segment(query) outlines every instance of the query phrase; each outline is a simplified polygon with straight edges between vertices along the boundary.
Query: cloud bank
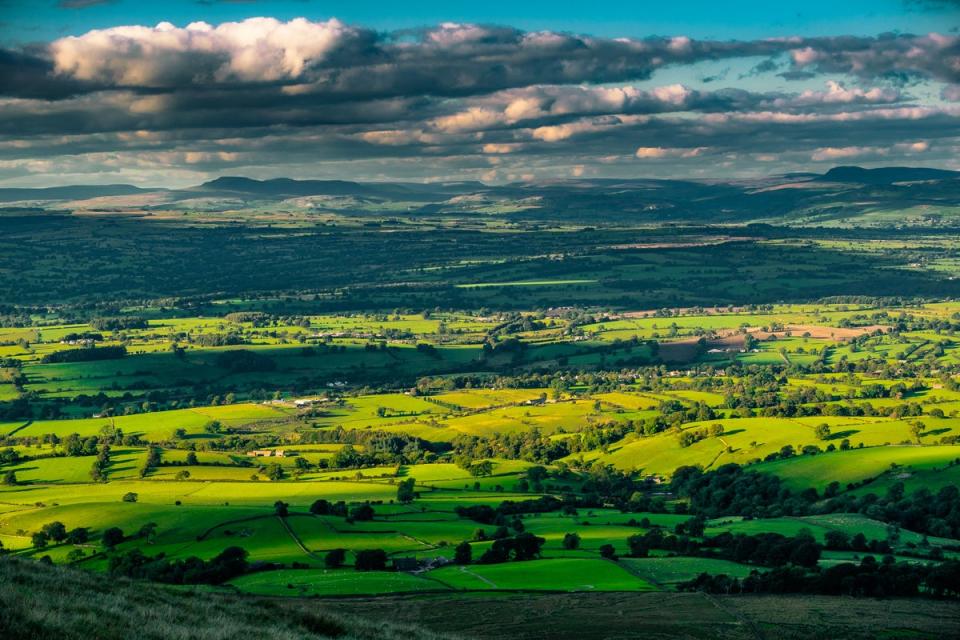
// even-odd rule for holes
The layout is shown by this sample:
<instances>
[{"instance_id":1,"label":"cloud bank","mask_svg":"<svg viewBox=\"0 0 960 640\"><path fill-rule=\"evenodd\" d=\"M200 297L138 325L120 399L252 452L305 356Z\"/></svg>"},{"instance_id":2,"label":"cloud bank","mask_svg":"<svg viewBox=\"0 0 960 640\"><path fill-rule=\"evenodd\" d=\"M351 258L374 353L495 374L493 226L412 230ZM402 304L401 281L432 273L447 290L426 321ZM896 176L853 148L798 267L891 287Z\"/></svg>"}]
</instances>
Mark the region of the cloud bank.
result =
<instances>
[{"instance_id":1,"label":"cloud bank","mask_svg":"<svg viewBox=\"0 0 960 640\"><path fill-rule=\"evenodd\" d=\"M238 22L116 26L18 50L0 50L0 181L109 172L130 180L221 173L313 175L375 179L484 178L509 181L522 174L549 177L688 171L694 175L770 171L772 161L785 171L835 159L875 157L949 163L960 145L960 35L942 34L770 38L745 41L696 40L687 37L607 38L547 31L529 32L506 26L447 23L416 30L382 32L338 21L257 17ZM722 61L752 70L737 77L725 70L693 85L668 79L686 69Z\"/></svg>"}]
</instances>

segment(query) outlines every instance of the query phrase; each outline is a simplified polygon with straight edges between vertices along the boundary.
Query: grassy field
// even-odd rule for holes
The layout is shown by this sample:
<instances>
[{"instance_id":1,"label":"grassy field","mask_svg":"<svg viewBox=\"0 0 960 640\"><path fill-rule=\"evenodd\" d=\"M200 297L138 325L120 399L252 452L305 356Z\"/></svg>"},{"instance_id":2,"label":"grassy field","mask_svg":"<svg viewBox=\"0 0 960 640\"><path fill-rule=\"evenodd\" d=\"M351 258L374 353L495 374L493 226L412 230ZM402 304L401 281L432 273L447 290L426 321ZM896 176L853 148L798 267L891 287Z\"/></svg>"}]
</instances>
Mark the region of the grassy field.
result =
<instances>
[{"instance_id":1,"label":"grassy field","mask_svg":"<svg viewBox=\"0 0 960 640\"><path fill-rule=\"evenodd\" d=\"M240 299L217 303L252 315L170 317L157 309L141 309L144 327L103 332L101 345L126 344L126 357L52 364L44 359L72 348L68 336L96 331L92 324L46 322L35 327L0 327L4 353L22 364L4 369L4 385L55 411L0 421L4 447L24 458L0 465L16 482L0 486L0 543L20 555L104 571L111 555L136 550L173 559L212 558L229 546L245 547L252 561L275 567L234 579L233 588L262 595L320 596L469 591L667 591L705 571L743 577L750 568L723 560L685 557L627 558L627 537L659 526L670 531L690 518L666 483L678 467L690 465L709 471L732 462L777 477L794 493L838 481L841 494L883 493L896 483L934 490L959 480L960 390L939 372L958 356L951 333L935 329L887 332L896 319L949 321L960 309L956 303L881 309L867 304L782 304L750 309L728 307L647 312L543 313L313 313L283 318L248 310ZM457 514L457 508L555 496L589 498L593 480L618 470L647 483L638 493L662 502L667 513L627 513L600 502L571 511L531 512L482 523ZM349 567L363 550L382 549L390 561L453 559L456 545L470 541L475 559L494 544L489 538L502 526L507 536L523 530L544 539L540 560L445 567L415 572L358 572ZM706 534L811 533L822 543L830 530L887 540L887 523L860 513L751 519L733 515L708 521ZM35 548L31 536L52 520L91 530L91 542ZM96 448L68 456L64 439L114 438L98 483L90 476ZM903 529L895 546L897 554L926 543L949 547L957 542ZM233 371L221 356L242 350L263 371ZM658 348L674 349L680 340L692 354L690 362L656 362ZM307 509L318 499L346 503L347 514L312 516ZM500 281L549 288L558 280L506 279L473 288L497 293ZM98 538L109 527L121 527L127 538L112 552ZM324 555L345 548L347 568L326 569ZM412 478L416 495L409 505L397 502L399 484ZM375 510L372 519L355 520L351 513L366 503ZM150 444L159 448L160 463L144 470ZM606 544L622 557L615 563L599 555ZM484 452L465 462L460 454L470 445ZM150 522L157 528L147 540L135 534ZM276 517L276 502L287 503L290 517ZM565 548L567 534L578 535L577 549ZM900 377L896 367L912 367L916 375ZM565 454L546 453L548 447L563 445ZM343 463L352 452L364 461ZM854 558L835 554L825 563ZM188 402L181 394L200 388Z\"/></svg>"},{"instance_id":2,"label":"grassy field","mask_svg":"<svg viewBox=\"0 0 960 640\"><path fill-rule=\"evenodd\" d=\"M448 567L431 572L432 577L457 589L476 590L546 590L569 591L636 591L653 590L653 585L637 578L613 563L600 560L564 558L497 565L461 567Z\"/></svg>"}]
</instances>

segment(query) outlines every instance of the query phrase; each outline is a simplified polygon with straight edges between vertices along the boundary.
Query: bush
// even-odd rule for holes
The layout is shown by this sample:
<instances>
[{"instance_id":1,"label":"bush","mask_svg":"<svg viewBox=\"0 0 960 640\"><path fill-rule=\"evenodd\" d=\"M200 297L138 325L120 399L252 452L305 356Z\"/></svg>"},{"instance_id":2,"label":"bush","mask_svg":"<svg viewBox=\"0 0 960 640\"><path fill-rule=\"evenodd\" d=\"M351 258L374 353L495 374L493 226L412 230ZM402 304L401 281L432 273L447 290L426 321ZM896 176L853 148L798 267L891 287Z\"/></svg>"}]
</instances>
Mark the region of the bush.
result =
<instances>
[{"instance_id":1,"label":"bush","mask_svg":"<svg viewBox=\"0 0 960 640\"><path fill-rule=\"evenodd\" d=\"M324 557L324 563L327 568L336 568L341 566L344 564L346 557L346 550L341 548L330 550Z\"/></svg>"},{"instance_id":2,"label":"bush","mask_svg":"<svg viewBox=\"0 0 960 640\"><path fill-rule=\"evenodd\" d=\"M372 550L362 550L356 552L355 569L359 571L382 571L386 569L387 555L383 549L374 549Z\"/></svg>"}]
</instances>

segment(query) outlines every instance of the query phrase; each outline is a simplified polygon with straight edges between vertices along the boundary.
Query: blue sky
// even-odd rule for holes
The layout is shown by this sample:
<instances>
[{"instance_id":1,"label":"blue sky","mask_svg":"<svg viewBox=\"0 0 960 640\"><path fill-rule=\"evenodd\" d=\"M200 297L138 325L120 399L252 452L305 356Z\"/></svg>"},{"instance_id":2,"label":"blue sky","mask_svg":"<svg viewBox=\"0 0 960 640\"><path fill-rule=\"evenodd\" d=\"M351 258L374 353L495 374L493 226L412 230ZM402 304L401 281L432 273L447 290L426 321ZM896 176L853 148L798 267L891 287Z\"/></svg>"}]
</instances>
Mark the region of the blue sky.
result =
<instances>
[{"instance_id":1,"label":"blue sky","mask_svg":"<svg viewBox=\"0 0 960 640\"><path fill-rule=\"evenodd\" d=\"M589 177L742 178L796 171L823 171L837 164L933 166L960 169L960 0L809 0L802 2L687 0L609 3L487 0L483 3L326 1L110 0L0 0L0 186L41 186L76 182L185 186L221 175L374 180L481 180L491 182Z\"/></svg>"},{"instance_id":2,"label":"blue sky","mask_svg":"<svg viewBox=\"0 0 960 640\"><path fill-rule=\"evenodd\" d=\"M73 0L77 8L64 8L71 0L0 0L3 23L0 35L6 43L48 39L118 24L153 24L165 20L181 25L194 21L222 22L263 15L286 19L302 16L314 19L333 17L381 29L393 30L450 21L508 24L530 30L537 29L564 30L616 37L681 34L697 38L721 39L726 38L746 39L792 35L824 35L840 33L868 35L889 31L923 32L944 29L945 21L957 26L958 3L897 0L809 0L802 2L772 2L768 0L741 0L723 3L704 0L680 0L649 2L586 3L557 0L488 0L477 4L419 0L396 2L353 0L266 0L254 1L182 0L97 2L93 0Z\"/></svg>"}]
</instances>

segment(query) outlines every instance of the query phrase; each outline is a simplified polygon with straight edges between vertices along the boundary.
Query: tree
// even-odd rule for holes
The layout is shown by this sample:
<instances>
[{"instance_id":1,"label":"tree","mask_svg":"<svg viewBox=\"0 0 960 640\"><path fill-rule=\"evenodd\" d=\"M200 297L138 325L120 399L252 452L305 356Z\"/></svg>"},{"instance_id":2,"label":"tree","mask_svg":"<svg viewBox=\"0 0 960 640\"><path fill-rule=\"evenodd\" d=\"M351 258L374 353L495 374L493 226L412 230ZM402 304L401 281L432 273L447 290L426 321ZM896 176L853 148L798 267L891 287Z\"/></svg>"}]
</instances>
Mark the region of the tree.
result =
<instances>
[{"instance_id":1,"label":"tree","mask_svg":"<svg viewBox=\"0 0 960 640\"><path fill-rule=\"evenodd\" d=\"M474 463L467 469L470 474L475 477L488 476L492 475L494 466L492 462L486 459L485 461Z\"/></svg>"},{"instance_id":2,"label":"tree","mask_svg":"<svg viewBox=\"0 0 960 640\"><path fill-rule=\"evenodd\" d=\"M469 542L464 541L457 545L454 556L454 563L462 565L470 564L472 560L472 548Z\"/></svg>"},{"instance_id":3,"label":"tree","mask_svg":"<svg viewBox=\"0 0 960 640\"><path fill-rule=\"evenodd\" d=\"M817 439L823 441L829 439L831 435L831 431L829 425L825 423L821 423L815 427L814 433Z\"/></svg>"},{"instance_id":4,"label":"tree","mask_svg":"<svg viewBox=\"0 0 960 640\"><path fill-rule=\"evenodd\" d=\"M9 486L13 486L18 484L18 482L15 471L11 470L4 473L3 480L3 484Z\"/></svg>"},{"instance_id":5,"label":"tree","mask_svg":"<svg viewBox=\"0 0 960 640\"><path fill-rule=\"evenodd\" d=\"M276 481L281 480L285 477L286 473L281 465L277 463L272 463L267 469L265 475L271 480Z\"/></svg>"},{"instance_id":6,"label":"tree","mask_svg":"<svg viewBox=\"0 0 960 640\"><path fill-rule=\"evenodd\" d=\"M336 568L340 567L344 564L346 557L346 549L338 548L330 551L325 555L324 560L325 566L328 568Z\"/></svg>"},{"instance_id":7,"label":"tree","mask_svg":"<svg viewBox=\"0 0 960 640\"><path fill-rule=\"evenodd\" d=\"M574 532L575 533L565 533L562 543L564 549L569 550L577 550L580 546L581 539L578 534Z\"/></svg>"},{"instance_id":8,"label":"tree","mask_svg":"<svg viewBox=\"0 0 960 640\"><path fill-rule=\"evenodd\" d=\"M836 530L828 530L824 537L826 548L832 550L845 550L850 548L850 539L848 534L842 531Z\"/></svg>"},{"instance_id":9,"label":"tree","mask_svg":"<svg viewBox=\"0 0 960 640\"><path fill-rule=\"evenodd\" d=\"M397 501L403 504L408 504L414 500L416 496L415 487L416 480L413 478L408 478L399 483L397 491Z\"/></svg>"},{"instance_id":10,"label":"tree","mask_svg":"<svg viewBox=\"0 0 960 640\"><path fill-rule=\"evenodd\" d=\"M83 549L74 548L67 554L66 559L69 563L76 562L87 556Z\"/></svg>"},{"instance_id":11,"label":"tree","mask_svg":"<svg viewBox=\"0 0 960 640\"><path fill-rule=\"evenodd\" d=\"M386 569L387 556L384 550L380 549L375 549L371 550L362 550L356 552L355 569L359 571L372 571L377 570L381 571Z\"/></svg>"},{"instance_id":12,"label":"tree","mask_svg":"<svg viewBox=\"0 0 960 640\"><path fill-rule=\"evenodd\" d=\"M310 513L316 515L329 515L331 511L331 506L328 500L322 499L318 499L312 503L309 509Z\"/></svg>"},{"instance_id":13,"label":"tree","mask_svg":"<svg viewBox=\"0 0 960 640\"><path fill-rule=\"evenodd\" d=\"M519 534L513 539L514 557L517 560L526 560L540 557L541 549L546 540L529 532L524 532Z\"/></svg>"},{"instance_id":14,"label":"tree","mask_svg":"<svg viewBox=\"0 0 960 640\"><path fill-rule=\"evenodd\" d=\"M638 557L643 558L649 556L649 545L647 536L638 534L628 537L627 542L629 549L629 555L633 557Z\"/></svg>"},{"instance_id":15,"label":"tree","mask_svg":"<svg viewBox=\"0 0 960 640\"><path fill-rule=\"evenodd\" d=\"M279 500L274 503L275 514L281 518L287 518L289 504Z\"/></svg>"},{"instance_id":16,"label":"tree","mask_svg":"<svg viewBox=\"0 0 960 640\"><path fill-rule=\"evenodd\" d=\"M138 494L134 492L129 492L123 495L122 500L124 502L130 503L134 503L138 501Z\"/></svg>"},{"instance_id":17,"label":"tree","mask_svg":"<svg viewBox=\"0 0 960 640\"><path fill-rule=\"evenodd\" d=\"M925 425L921 421L917 421L910 424L910 432L912 436L919 445L925 429Z\"/></svg>"},{"instance_id":18,"label":"tree","mask_svg":"<svg viewBox=\"0 0 960 640\"><path fill-rule=\"evenodd\" d=\"M71 530L67 533L66 542L69 544L84 544L88 542L89 538L89 530L84 527L78 527Z\"/></svg>"},{"instance_id":19,"label":"tree","mask_svg":"<svg viewBox=\"0 0 960 640\"><path fill-rule=\"evenodd\" d=\"M123 541L125 537L121 529L117 527L111 527L103 531L102 540L103 545L109 549L112 549Z\"/></svg>"},{"instance_id":20,"label":"tree","mask_svg":"<svg viewBox=\"0 0 960 640\"><path fill-rule=\"evenodd\" d=\"M600 556L606 559L616 560L617 556L615 549L612 544L604 544L599 548Z\"/></svg>"},{"instance_id":21,"label":"tree","mask_svg":"<svg viewBox=\"0 0 960 640\"><path fill-rule=\"evenodd\" d=\"M63 542L67 536L67 531L65 525L59 521L56 521L45 524L40 530L48 536L48 537L56 542Z\"/></svg>"},{"instance_id":22,"label":"tree","mask_svg":"<svg viewBox=\"0 0 960 640\"><path fill-rule=\"evenodd\" d=\"M189 451L186 456L185 463L190 466L194 466L198 464L198 459L196 453L193 451Z\"/></svg>"},{"instance_id":23,"label":"tree","mask_svg":"<svg viewBox=\"0 0 960 640\"><path fill-rule=\"evenodd\" d=\"M142 539L146 540L151 543L152 543L156 536L157 524L153 522L149 522L141 527L138 532L137 536Z\"/></svg>"},{"instance_id":24,"label":"tree","mask_svg":"<svg viewBox=\"0 0 960 640\"><path fill-rule=\"evenodd\" d=\"M372 520L375 514L373 507L368 504L363 504L352 508L350 511L350 516L353 520L360 521L367 521Z\"/></svg>"},{"instance_id":25,"label":"tree","mask_svg":"<svg viewBox=\"0 0 960 640\"><path fill-rule=\"evenodd\" d=\"M42 531L39 531L32 534L31 539L32 544L36 549L41 550L45 548L48 544L50 538L49 538L48 534Z\"/></svg>"},{"instance_id":26,"label":"tree","mask_svg":"<svg viewBox=\"0 0 960 640\"><path fill-rule=\"evenodd\" d=\"M175 479L179 481L186 480L191 476L190 471L186 470L181 470L175 475Z\"/></svg>"}]
</instances>

